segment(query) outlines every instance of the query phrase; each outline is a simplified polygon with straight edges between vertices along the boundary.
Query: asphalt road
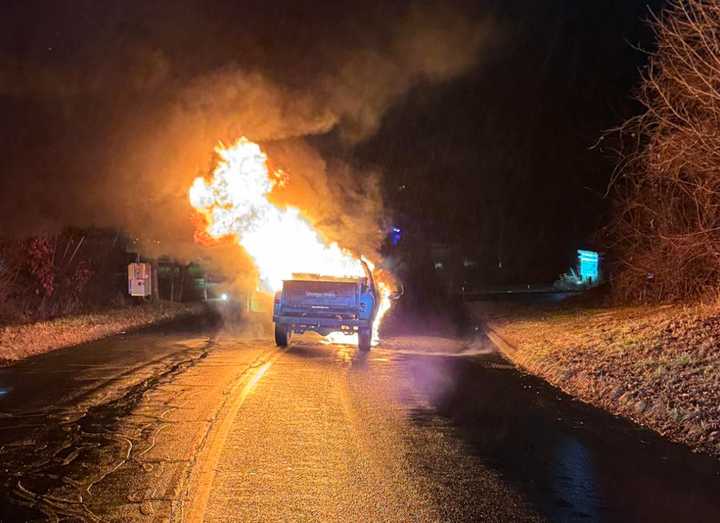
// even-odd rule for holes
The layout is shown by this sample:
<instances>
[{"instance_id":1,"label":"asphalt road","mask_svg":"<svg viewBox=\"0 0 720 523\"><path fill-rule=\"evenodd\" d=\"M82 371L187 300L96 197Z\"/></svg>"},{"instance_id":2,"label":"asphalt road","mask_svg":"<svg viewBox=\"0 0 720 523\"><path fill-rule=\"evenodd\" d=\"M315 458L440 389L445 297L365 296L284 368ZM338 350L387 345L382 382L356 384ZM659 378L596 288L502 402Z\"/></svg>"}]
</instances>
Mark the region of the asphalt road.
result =
<instances>
[{"instance_id":1,"label":"asphalt road","mask_svg":"<svg viewBox=\"0 0 720 523\"><path fill-rule=\"evenodd\" d=\"M61 521L520 521L720 521L720 466L716 460L694 455L639 428L574 401L536 379L518 372L498 356L483 337L466 341L430 336L406 336L389 339L365 356L351 346L326 344L316 337L297 338L289 349L279 350L259 332L220 330L198 322L152 329L41 356L0 371L0 521L50 520Z\"/></svg>"}]
</instances>

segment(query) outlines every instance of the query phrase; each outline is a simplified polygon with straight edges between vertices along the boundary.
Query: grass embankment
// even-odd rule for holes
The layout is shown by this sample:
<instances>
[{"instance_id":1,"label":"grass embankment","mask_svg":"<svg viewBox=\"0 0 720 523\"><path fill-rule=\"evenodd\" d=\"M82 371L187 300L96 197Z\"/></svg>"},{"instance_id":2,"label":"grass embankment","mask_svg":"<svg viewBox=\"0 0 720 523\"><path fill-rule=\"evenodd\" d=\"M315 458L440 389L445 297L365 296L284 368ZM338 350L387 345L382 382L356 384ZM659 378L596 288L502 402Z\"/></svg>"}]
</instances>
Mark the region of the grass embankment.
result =
<instances>
[{"instance_id":1,"label":"grass embankment","mask_svg":"<svg viewBox=\"0 0 720 523\"><path fill-rule=\"evenodd\" d=\"M492 304L473 304L473 310L498 335L517 350L508 352L508 357L530 373L538 375L577 398L616 414L630 418L675 441L684 443L697 450L720 456L720 305L668 305L660 307L589 308L581 307L526 307Z\"/></svg>"},{"instance_id":2,"label":"grass embankment","mask_svg":"<svg viewBox=\"0 0 720 523\"><path fill-rule=\"evenodd\" d=\"M95 313L65 317L52 320L21 325L0 326L0 366L9 364L27 357L91 341L130 330L173 319L185 315L199 313L205 309L203 304L160 303L111 310Z\"/></svg>"}]
</instances>

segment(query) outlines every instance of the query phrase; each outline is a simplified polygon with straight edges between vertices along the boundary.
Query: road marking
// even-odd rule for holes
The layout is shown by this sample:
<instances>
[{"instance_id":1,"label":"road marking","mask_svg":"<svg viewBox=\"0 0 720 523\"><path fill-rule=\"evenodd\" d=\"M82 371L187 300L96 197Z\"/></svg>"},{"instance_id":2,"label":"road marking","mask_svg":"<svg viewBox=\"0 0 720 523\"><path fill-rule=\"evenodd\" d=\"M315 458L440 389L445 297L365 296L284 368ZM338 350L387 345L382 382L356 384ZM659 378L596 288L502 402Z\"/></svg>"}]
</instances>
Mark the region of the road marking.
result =
<instances>
[{"instance_id":1,"label":"road marking","mask_svg":"<svg viewBox=\"0 0 720 523\"><path fill-rule=\"evenodd\" d=\"M199 451L197 459L197 472L192 473L193 479L189 488L190 496L187 517L182 519L191 522L203 522L218 463L234 420L239 410L247 398L253 393L259 382L276 360L284 354L284 349L272 354L269 359L258 367L249 375L249 379L239 381L230 392L231 399L228 404L220 408L219 417L219 422L211 428L204 446ZM244 383L241 390L237 395L235 389Z\"/></svg>"}]
</instances>

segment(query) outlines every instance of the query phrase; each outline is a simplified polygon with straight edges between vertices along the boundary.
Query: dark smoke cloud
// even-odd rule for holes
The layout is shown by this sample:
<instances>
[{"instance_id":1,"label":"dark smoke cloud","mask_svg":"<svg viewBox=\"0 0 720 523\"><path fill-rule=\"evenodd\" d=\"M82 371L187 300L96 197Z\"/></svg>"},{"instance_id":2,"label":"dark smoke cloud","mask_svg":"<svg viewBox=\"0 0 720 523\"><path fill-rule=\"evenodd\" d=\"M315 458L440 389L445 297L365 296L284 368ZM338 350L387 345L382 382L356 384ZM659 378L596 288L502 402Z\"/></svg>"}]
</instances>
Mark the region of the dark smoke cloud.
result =
<instances>
[{"instance_id":1,"label":"dark smoke cloud","mask_svg":"<svg viewBox=\"0 0 720 523\"><path fill-rule=\"evenodd\" d=\"M323 84L328 103L333 109L341 126L341 130L350 140L360 140L366 138L378 129L382 116L388 108L414 86L421 82L441 82L457 76L476 63L481 44L487 43L491 34L491 24L469 20L452 11L436 7L431 9L413 9L392 29L392 36L388 44L379 48L352 49L342 54L337 69L325 78Z\"/></svg>"},{"instance_id":2,"label":"dark smoke cloud","mask_svg":"<svg viewBox=\"0 0 720 523\"><path fill-rule=\"evenodd\" d=\"M330 240L359 252L373 253L381 240L382 205L377 172L356 172L340 158L323 159L307 142L307 137L336 132L349 148L377 132L385 112L415 86L447 81L476 65L493 32L489 21L466 18L461 11L425 4L391 16L335 46L331 37L318 35L318 42L307 47L316 51L317 60L310 58L305 73L298 74L299 66L284 67L283 46L277 50L277 59L245 34L229 54L223 41L221 57L198 48L196 60L185 59L147 35L126 34L107 43L102 36L76 59L60 63L7 54L0 58L0 101L7 104L5 124L0 132L8 154L0 181L0 235L25 234L63 225L116 227L142 240L148 253L190 258L209 253L234 268L248 265L229 245L201 250L193 241L194 221L185 193L194 177L208 173L212 166L212 151L219 140L229 144L243 135L266 146L273 164L290 173L290 184L275 195L279 203L300 206ZM197 34L198 47L209 39L214 35Z\"/></svg>"}]
</instances>

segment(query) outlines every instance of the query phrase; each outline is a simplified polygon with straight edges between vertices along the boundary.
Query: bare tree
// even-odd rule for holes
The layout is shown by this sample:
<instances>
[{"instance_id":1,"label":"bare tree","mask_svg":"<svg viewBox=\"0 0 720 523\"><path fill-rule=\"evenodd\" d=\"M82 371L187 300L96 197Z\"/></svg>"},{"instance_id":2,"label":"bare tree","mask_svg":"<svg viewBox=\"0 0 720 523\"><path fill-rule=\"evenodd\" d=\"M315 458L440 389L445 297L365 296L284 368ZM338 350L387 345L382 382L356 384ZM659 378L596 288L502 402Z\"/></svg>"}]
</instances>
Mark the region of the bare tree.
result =
<instances>
[{"instance_id":1,"label":"bare tree","mask_svg":"<svg viewBox=\"0 0 720 523\"><path fill-rule=\"evenodd\" d=\"M658 44L644 73L637 97L644 107L643 113L625 123L619 130L625 142L631 144L618 171L619 179L613 180L616 196L613 221L610 228L618 265L613 282L616 295L623 300L650 301L692 297L720 287L720 4L715 0L670 0L663 14L653 20Z\"/></svg>"}]
</instances>

